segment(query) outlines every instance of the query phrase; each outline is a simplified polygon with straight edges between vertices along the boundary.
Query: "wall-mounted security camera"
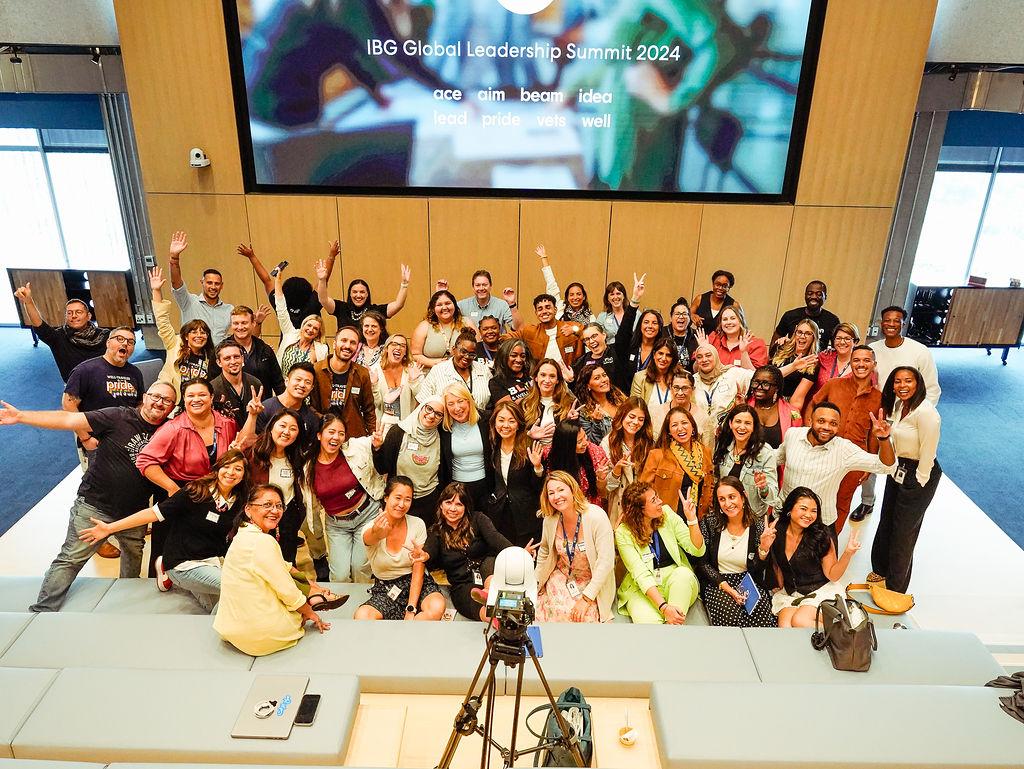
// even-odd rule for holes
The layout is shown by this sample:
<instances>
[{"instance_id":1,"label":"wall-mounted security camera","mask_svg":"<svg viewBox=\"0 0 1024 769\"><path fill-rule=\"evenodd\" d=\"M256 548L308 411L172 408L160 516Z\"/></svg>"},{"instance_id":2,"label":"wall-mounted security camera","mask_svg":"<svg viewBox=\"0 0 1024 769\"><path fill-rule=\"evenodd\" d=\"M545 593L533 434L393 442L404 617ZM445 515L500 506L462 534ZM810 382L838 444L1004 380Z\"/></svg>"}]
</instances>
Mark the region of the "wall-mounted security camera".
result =
<instances>
[{"instance_id":1,"label":"wall-mounted security camera","mask_svg":"<svg viewBox=\"0 0 1024 769\"><path fill-rule=\"evenodd\" d=\"M194 168L201 168L211 166L211 161L202 148L195 147L189 150L189 165Z\"/></svg>"}]
</instances>

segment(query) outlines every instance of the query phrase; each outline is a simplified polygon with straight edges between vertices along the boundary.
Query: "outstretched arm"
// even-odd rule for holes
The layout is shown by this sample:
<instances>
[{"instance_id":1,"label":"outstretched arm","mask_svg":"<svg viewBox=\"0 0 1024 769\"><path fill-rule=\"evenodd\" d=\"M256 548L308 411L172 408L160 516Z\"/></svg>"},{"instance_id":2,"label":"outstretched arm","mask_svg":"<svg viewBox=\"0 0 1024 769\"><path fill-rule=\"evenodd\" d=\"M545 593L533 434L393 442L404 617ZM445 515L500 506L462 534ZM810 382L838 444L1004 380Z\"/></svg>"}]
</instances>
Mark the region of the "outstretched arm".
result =
<instances>
[{"instance_id":1,"label":"outstretched arm","mask_svg":"<svg viewBox=\"0 0 1024 769\"><path fill-rule=\"evenodd\" d=\"M318 260L315 264L315 271L317 279L316 292L319 301L329 314L334 314L336 303L329 295L328 282L333 270L334 263L340 252L340 241L331 241L329 254L326 259Z\"/></svg>"},{"instance_id":2,"label":"outstretched arm","mask_svg":"<svg viewBox=\"0 0 1024 769\"><path fill-rule=\"evenodd\" d=\"M172 234L169 250L169 259L170 273L172 289L180 289L184 285L180 269L180 254L188 247L187 234L183 231L177 231Z\"/></svg>"},{"instance_id":3,"label":"outstretched arm","mask_svg":"<svg viewBox=\"0 0 1024 769\"><path fill-rule=\"evenodd\" d=\"M394 300L387 304L386 314L389 319L397 314L405 305L407 298L411 275L411 268L407 265L401 264L401 279L399 291L397 293Z\"/></svg>"},{"instance_id":4,"label":"outstretched arm","mask_svg":"<svg viewBox=\"0 0 1024 769\"><path fill-rule=\"evenodd\" d=\"M255 253L251 244L239 243L236 250L238 254L248 259L254 272L262 283L266 292L269 294L273 292L274 288L274 284L269 272Z\"/></svg>"},{"instance_id":5,"label":"outstretched arm","mask_svg":"<svg viewBox=\"0 0 1024 769\"><path fill-rule=\"evenodd\" d=\"M19 299L23 306L29 323L33 328L37 328L44 323L32 298L30 281L25 284L14 292L14 296Z\"/></svg>"},{"instance_id":6,"label":"outstretched arm","mask_svg":"<svg viewBox=\"0 0 1024 769\"><path fill-rule=\"evenodd\" d=\"M85 414L77 411L21 411L7 402L0 401L0 425L22 424L45 429L71 431L89 433L92 429Z\"/></svg>"}]
</instances>

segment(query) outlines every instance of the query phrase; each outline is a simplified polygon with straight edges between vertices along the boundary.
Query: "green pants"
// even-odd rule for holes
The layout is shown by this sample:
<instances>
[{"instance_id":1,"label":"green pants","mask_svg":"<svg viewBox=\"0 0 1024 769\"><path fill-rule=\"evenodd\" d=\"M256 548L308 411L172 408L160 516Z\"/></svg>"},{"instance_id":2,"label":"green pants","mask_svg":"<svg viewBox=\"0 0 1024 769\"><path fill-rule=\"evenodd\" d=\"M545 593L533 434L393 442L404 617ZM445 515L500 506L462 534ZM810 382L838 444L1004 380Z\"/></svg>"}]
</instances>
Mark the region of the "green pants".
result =
<instances>
[{"instance_id":1,"label":"green pants","mask_svg":"<svg viewBox=\"0 0 1024 769\"><path fill-rule=\"evenodd\" d=\"M692 569L672 566L661 569L662 580L658 587L664 599L684 613L686 613L699 595L699 586ZM656 605L643 593L637 590L626 598L624 609L634 623L660 624L666 621Z\"/></svg>"}]
</instances>

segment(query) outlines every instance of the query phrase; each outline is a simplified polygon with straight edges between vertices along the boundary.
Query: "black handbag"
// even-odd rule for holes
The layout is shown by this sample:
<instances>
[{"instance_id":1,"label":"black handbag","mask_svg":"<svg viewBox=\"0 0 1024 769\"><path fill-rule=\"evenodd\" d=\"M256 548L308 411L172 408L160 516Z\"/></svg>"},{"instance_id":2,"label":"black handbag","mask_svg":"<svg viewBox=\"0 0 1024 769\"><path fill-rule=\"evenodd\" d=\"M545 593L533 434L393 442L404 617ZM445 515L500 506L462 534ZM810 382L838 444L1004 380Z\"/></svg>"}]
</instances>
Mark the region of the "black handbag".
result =
<instances>
[{"instance_id":1,"label":"black handbag","mask_svg":"<svg viewBox=\"0 0 1024 769\"><path fill-rule=\"evenodd\" d=\"M561 693L557 699L556 703L565 720L578 736L580 752L584 760L584 766L590 767L593 762L593 743L591 713L591 708L578 688L570 687ZM542 705L530 711L525 720L527 729L544 744L561 737L561 730L550 705ZM533 766L554 767L571 767L576 766L575 760L567 749L560 744L535 753ZM548 712L542 734L535 731L530 724L530 718L540 712Z\"/></svg>"},{"instance_id":2,"label":"black handbag","mask_svg":"<svg viewBox=\"0 0 1024 769\"><path fill-rule=\"evenodd\" d=\"M871 664L872 651L877 650L877 640L872 622L867 611L858 601L842 596L837 596L832 599L823 600L819 605L816 617L816 627L822 628L811 635L811 644L816 650L827 649L833 666L837 670L856 672L867 672ZM853 614L854 608L860 611L860 616L854 621Z\"/></svg>"}]
</instances>

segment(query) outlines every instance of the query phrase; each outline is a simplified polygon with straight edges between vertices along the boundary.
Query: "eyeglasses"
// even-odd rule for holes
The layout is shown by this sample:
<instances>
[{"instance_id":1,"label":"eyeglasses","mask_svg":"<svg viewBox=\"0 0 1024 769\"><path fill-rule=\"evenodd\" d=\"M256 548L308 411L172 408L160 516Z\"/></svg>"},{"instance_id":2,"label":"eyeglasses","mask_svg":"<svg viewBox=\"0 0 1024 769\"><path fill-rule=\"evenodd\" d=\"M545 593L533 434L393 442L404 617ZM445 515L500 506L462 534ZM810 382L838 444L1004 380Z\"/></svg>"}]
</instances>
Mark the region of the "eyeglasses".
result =
<instances>
[{"instance_id":1,"label":"eyeglasses","mask_svg":"<svg viewBox=\"0 0 1024 769\"><path fill-rule=\"evenodd\" d=\"M439 418L437 419L443 418L443 411L439 411L428 405L424 405L422 408L424 414L429 417Z\"/></svg>"},{"instance_id":2,"label":"eyeglasses","mask_svg":"<svg viewBox=\"0 0 1024 769\"><path fill-rule=\"evenodd\" d=\"M796 331L794 335L801 337L810 337L814 336L813 332L807 331Z\"/></svg>"},{"instance_id":3,"label":"eyeglasses","mask_svg":"<svg viewBox=\"0 0 1024 769\"><path fill-rule=\"evenodd\" d=\"M751 382L751 388L758 390L769 390L776 387L775 382L762 380L755 380Z\"/></svg>"},{"instance_id":4,"label":"eyeglasses","mask_svg":"<svg viewBox=\"0 0 1024 769\"><path fill-rule=\"evenodd\" d=\"M135 345L137 340L133 337L120 336L110 336L108 340L131 345Z\"/></svg>"},{"instance_id":5,"label":"eyeglasses","mask_svg":"<svg viewBox=\"0 0 1024 769\"><path fill-rule=\"evenodd\" d=\"M688 318L690 313L681 311L677 311L672 313L672 317L684 317Z\"/></svg>"},{"instance_id":6,"label":"eyeglasses","mask_svg":"<svg viewBox=\"0 0 1024 769\"><path fill-rule=\"evenodd\" d=\"M253 507L256 507L268 512L272 511L283 512L285 508L283 504L279 503L266 502L262 503L251 503Z\"/></svg>"},{"instance_id":7,"label":"eyeglasses","mask_svg":"<svg viewBox=\"0 0 1024 769\"><path fill-rule=\"evenodd\" d=\"M158 395L147 391L146 395L153 399L154 402L161 405L172 405L175 399L164 396Z\"/></svg>"},{"instance_id":8,"label":"eyeglasses","mask_svg":"<svg viewBox=\"0 0 1024 769\"><path fill-rule=\"evenodd\" d=\"M692 390L692 386L688 385L672 385L671 388L673 392L682 393Z\"/></svg>"},{"instance_id":9,"label":"eyeglasses","mask_svg":"<svg viewBox=\"0 0 1024 769\"><path fill-rule=\"evenodd\" d=\"M453 353L454 354L458 354L468 356L474 355L476 351L475 347L472 349L463 348L455 347Z\"/></svg>"}]
</instances>

